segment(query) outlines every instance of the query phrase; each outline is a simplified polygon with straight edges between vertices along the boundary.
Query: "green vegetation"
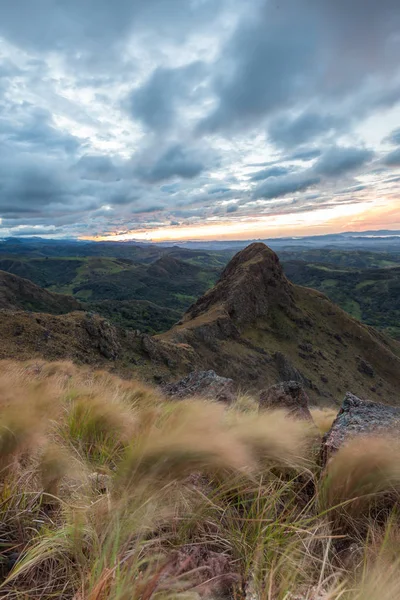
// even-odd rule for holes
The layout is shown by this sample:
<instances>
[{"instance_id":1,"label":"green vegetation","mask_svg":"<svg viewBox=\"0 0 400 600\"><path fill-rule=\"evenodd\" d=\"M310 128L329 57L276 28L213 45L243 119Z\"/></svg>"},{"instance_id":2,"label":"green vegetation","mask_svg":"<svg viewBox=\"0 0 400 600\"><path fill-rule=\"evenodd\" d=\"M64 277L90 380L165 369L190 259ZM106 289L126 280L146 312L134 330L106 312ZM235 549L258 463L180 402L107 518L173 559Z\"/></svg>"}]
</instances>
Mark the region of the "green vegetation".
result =
<instances>
[{"instance_id":1,"label":"green vegetation","mask_svg":"<svg viewBox=\"0 0 400 600\"><path fill-rule=\"evenodd\" d=\"M168 254L150 263L136 263L129 259L101 257L65 258L0 258L0 269L27 279L52 292L72 296L81 303L83 309L99 313L118 325L128 329L137 329L150 333L156 333L167 330L175 323L192 303L217 281L221 268L207 265L216 261L209 255L205 265L199 267L196 263L200 258L196 255L191 263L179 260Z\"/></svg>"},{"instance_id":2,"label":"green vegetation","mask_svg":"<svg viewBox=\"0 0 400 600\"><path fill-rule=\"evenodd\" d=\"M324 248L322 249L305 249L301 247L295 250L286 250L278 253L282 262L300 260L309 263L319 263L322 268L324 264L328 269L330 264L338 269L342 268L346 269L351 268L358 269L383 268L400 266L400 252L376 252L360 250L344 250Z\"/></svg>"},{"instance_id":3,"label":"green vegetation","mask_svg":"<svg viewBox=\"0 0 400 600\"><path fill-rule=\"evenodd\" d=\"M308 263L300 261L289 261L283 263L284 270L289 279L296 284L316 289L324 293L333 301L354 317L395 337L400 339L400 267L365 269L337 269L333 266Z\"/></svg>"},{"instance_id":4,"label":"green vegetation","mask_svg":"<svg viewBox=\"0 0 400 600\"><path fill-rule=\"evenodd\" d=\"M189 306L215 284L223 268L233 254L232 250L215 251L195 250L176 247L163 248L158 246L110 243L93 244L60 242L44 243L39 240L30 242L0 242L0 269L30 280L48 291L71 296L83 305L83 309L96 312L123 328L155 333L166 331L178 321ZM399 292L400 254L393 252L381 252L329 249L307 249L299 247L295 250L285 250L280 253L287 275L294 283L314 288L322 292L354 317L400 339L400 299ZM26 302L24 309L41 311L40 304Z\"/></svg>"}]
</instances>

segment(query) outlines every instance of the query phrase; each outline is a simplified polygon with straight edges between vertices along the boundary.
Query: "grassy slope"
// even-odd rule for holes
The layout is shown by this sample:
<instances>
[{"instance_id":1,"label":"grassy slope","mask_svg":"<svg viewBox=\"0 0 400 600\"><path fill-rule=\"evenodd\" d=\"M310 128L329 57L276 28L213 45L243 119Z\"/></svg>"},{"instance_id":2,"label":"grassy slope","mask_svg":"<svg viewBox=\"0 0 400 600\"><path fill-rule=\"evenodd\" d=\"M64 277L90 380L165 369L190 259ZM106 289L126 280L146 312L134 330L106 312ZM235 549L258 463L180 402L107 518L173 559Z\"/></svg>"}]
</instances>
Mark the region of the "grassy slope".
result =
<instances>
[{"instance_id":1,"label":"grassy slope","mask_svg":"<svg viewBox=\"0 0 400 600\"><path fill-rule=\"evenodd\" d=\"M227 317L223 305L215 305L194 319L186 319L168 332L161 335L159 339L171 342L184 342L192 345L200 358L200 363L203 367L216 370L219 374L232 378L245 389L260 389L276 383L279 377L274 356L276 352L282 352L299 372L311 382L310 397L317 404L340 404L344 392L349 390L361 396L394 404L399 404L398 385L400 374L400 344L355 320L345 312L329 301L327 297L316 291L298 286L292 286L296 311L288 312L278 307L271 308L266 319L256 321L242 330L238 339L229 335L220 337L220 325ZM359 369L363 361L371 365L374 371L372 376Z\"/></svg>"},{"instance_id":2,"label":"grassy slope","mask_svg":"<svg viewBox=\"0 0 400 600\"><path fill-rule=\"evenodd\" d=\"M75 299L65 295L52 293L39 287L30 281L6 272L0 271L0 309L13 310L22 310L36 312L43 312L53 314L62 314L82 309L81 304Z\"/></svg>"},{"instance_id":3,"label":"grassy slope","mask_svg":"<svg viewBox=\"0 0 400 600\"><path fill-rule=\"evenodd\" d=\"M0 363L0 596L7 599L114 600L193 600L217 598L276 600L389 600L400 597L399 553L400 523L396 513L387 524L380 525L369 516L379 492L398 493L400 483L397 466L400 460L399 446L376 442L338 452L322 478L318 464L318 430L277 413L259 414L252 398L240 398L228 411L208 401L166 402L155 389L66 363ZM314 413L324 432L333 416Z\"/></svg>"},{"instance_id":4,"label":"grassy slope","mask_svg":"<svg viewBox=\"0 0 400 600\"><path fill-rule=\"evenodd\" d=\"M86 303L86 309L98 312L120 326L153 333L167 330L177 321L182 313L202 294L215 283L219 273L218 261L212 256L204 257L204 253L193 253L191 264L175 258L179 249L148 264L134 262L128 259L102 257L64 258L0 258L0 268L28 279L50 291L72 295L81 302ZM200 260L199 256L208 264L200 266L195 261Z\"/></svg>"},{"instance_id":5,"label":"grassy slope","mask_svg":"<svg viewBox=\"0 0 400 600\"><path fill-rule=\"evenodd\" d=\"M378 328L395 337L400 338L400 266L359 270L353 269L337 269L332 266L292 261L283 264L286 273L290 280L297 284L320 290L327 295L330 299L352 315L363 322Z\"/></svg>"},{"instance_id":6,"label":"grassy slope","mask_svg":"<svg viewBox=\"0 0 400 600\"><path fill-rule=\"evenodd\" d=\"M21 360L36 359L57 360L68 359L81 364L89 364L130 375L135 365L143 356L140 344L140 339L133 334L114 327L99 316L92 316L82 312L75 312L59 316L55 315L23 312L19 311L0 311L0 339L4 341L0 346L0 359L11 358Z\"/></svg>"}]
</instances>

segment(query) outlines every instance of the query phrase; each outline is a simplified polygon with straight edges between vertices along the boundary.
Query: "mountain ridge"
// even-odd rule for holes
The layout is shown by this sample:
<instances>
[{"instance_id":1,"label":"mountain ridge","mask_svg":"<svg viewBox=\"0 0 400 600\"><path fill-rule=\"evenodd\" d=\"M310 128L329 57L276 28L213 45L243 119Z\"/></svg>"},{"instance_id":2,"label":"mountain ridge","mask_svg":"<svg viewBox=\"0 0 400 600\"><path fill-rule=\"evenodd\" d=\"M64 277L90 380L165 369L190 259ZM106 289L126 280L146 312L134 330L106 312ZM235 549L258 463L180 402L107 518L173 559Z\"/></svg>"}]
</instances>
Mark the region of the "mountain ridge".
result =
<instances>
[{"instance_id":1,"label":"mountain ridge","mask_svg":"<svg viewBox=\"0 0 400 600\"><path fill-rule=\"evenodd\" d=\"M285 378L294 378L305 384L315 402L334 402L347 387L364 396L386 397L397 402L397 382L400 375L400 344L352 318L320 292L292 284L285 276L277 255L262 243L254 243L238 253L227 266L216 285L188 309L181 321L168 332L155 337L158 341L189 346L196 357L197 366L214 369L221 375L232 378L247 388L260 389Z\"/></svg>"},{"instance_id":2,"label":"mountain ridge","mask_svg":"<svg viewBox=\"0 0 400 600\"><path fill-rule=\"evenodd\" d=\"M2 311L5 318L0 319L0 337L6 341L0 357L25 359L41 357L52 360L67 358L121 372L126 376L138 376L149 381L169 382L197 369L212 369L222 376L232 378L238 387L251 392L257 392L280 381L295 380L305 386L313 404L339 404L344 392L349 390L360 396L399 405L398 384L400 377L400 344L351 317L320 292L293 284L285 275L277 255L263 243L254 243L235 255L212 288L191 305L183 317L169 331L154 336L114 326L98 315L76 311L60 316L24 312L18 309ZM154 268L164 270L174 268L174 259L167 258Z\"/></svg>"}]
</instances>

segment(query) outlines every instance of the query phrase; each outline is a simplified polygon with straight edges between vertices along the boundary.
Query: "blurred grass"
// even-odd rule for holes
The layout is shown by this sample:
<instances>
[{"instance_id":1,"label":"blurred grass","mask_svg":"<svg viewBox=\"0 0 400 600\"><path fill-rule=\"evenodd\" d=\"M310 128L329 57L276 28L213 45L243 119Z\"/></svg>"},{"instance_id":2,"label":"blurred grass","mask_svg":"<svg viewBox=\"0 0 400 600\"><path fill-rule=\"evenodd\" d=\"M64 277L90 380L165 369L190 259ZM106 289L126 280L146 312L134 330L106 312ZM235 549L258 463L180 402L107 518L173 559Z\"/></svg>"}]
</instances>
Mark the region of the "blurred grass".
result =
<instances>
[{"instance_id":1,"label":"blurred grass","mask_svg":"<svg viewBox=\"0 0 400 600\"><path fill-rule=\"evenodd\" d=\"M400 597L399 551L400 531L396 511L388 510L384 521L374 511L382 499L397 496L399 447L381 439L363 446L361 441L338 452L322 475L316 461L318 429L325 433L334 417L334 411L312 411L317 427L288 419L281 411L258 415L256 401L243 393L228 411L218 404L195 399L177 402L164 399L156 389L67 363L0 363L0 597L15 599L125 600L223 598L272 600L385 599Z\"/></svg>"}]
</instances>

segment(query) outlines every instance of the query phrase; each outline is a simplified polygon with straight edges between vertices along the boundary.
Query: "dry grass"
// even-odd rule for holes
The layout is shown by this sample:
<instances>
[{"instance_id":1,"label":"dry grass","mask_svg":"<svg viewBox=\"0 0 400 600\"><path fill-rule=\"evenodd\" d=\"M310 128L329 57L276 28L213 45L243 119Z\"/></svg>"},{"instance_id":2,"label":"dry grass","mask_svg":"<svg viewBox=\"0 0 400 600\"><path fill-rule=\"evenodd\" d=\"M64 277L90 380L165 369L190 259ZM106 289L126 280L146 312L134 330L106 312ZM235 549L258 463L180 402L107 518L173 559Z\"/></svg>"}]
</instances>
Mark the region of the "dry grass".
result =
<instances>
[{"instance_id":1,"label":"dry grass","mask_svg":"<svg viewBox=\"0 0 400 600\"><path fill-rule=\"evenodd\" d=\"M121 380L109 374L76 368L69 363L4 363L0 367L0 597L12 599L125 600L223 598L273 600L376 600L400 597L400 574L399 570L400 528L395 512L374 513L381 500L389 497L392 507L400 481L398 446L381 441L349 444L331 461L322 481L315 459L315 430L278 412L258 416L251 398L243 396L234 408L226 411L218 404L197 400L174 402L164 400L157 391L138 382ZM319 429L323 431L332 415L313 412Z\"/></svg>"},{"instance_id":2,"label":"dry grass","mask_svg":"<svg viewBox=\"0 0 400 600\"><path fill-rule=\"evenodd\" d=\"M328 408L312 408L310 411L315 424L322 435L328 432L331 427L333 422L337 415L337 410Z\"/></svg>"}]
</instances>

